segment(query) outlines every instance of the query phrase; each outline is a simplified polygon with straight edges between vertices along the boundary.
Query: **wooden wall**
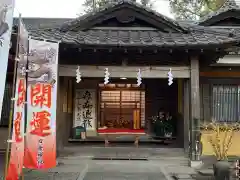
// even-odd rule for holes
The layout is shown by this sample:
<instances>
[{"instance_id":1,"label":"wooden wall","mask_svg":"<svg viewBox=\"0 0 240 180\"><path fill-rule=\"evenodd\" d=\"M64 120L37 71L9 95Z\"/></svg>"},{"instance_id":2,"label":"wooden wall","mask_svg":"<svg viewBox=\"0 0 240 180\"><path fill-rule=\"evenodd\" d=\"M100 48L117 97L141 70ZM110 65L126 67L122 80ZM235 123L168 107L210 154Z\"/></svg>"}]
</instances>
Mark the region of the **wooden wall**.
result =
<instances>
[{"instance_id":1,"label":"wooden wall","mask_svg":"<svg viewBox=\"0 0 240 180\"><path fill-rule=\"evenodd\" d=\"M178 112L178 83L176 79L173 84L169 87L167 79L144 79L142 84L145 84L145 116L146 122L145 126L148 132L149 130L150 132L150 125L149 121L151 121L152 116L157 115L159 114L157 114L160 110L167 111L168 111L176 117ZM72 89L79 88L88 88L97 89L98 87L98 83L102 83L102 79L95 79L91 78L93 79L86 79L81 82L81 83L77 84L73 81L74 88ZM72 125L73 120L71 118L71 121L71 127ZM73 89L73 93L74 95L74 91Z\"/></svg>"},{"instance_id":2,"label":"wooden wall","mask_svg":"<svg viewBox=\"0 0 240 180\"><path fill-rule=\"evenodd\" d=\"M177 81L173 81L175 82L170 86L168 86L168 82L167 79L148 79L143 82L146 84L145 94L146 92L146 119L151 119L152 116L158 115L158 111L162 111L166 112L167 111L174 115L177 113L178 109L178 97L177 99L178 92L177 85Z\"/></svg>"},{"instance_id":3,"label":"wooden wall","mask_svg":"<svg viewBox=\"0 0 240 180\"><path fill-rule=\"evenodd\" d=\"M180 88L184 88L180 85L179 86L179 81L176 79L172 85L168 87L168 80L166 79L148 79L143 82L147 85L145 90L146 94L146 118L147 122L146 125L149 132L151 132L152 128L150 123L152 116L158 115L159 110L160 111L169 112L171 113L175 121L175 126L177 134L176 133L177 139L177 144L175 144L179 147L183 147L184 145L184 121L182 111L181 113L182 108L180 104L183 103L183 94L182 94L181 98L177 98L179 97L180 93L184 93L180 90Z\"/></svg>"},{"instance_id":4,"label":"wooden wall","mask_svg":"<svg viewBox=\"0 0 240 180\"><path fill-rule=\"evenodd\" d=\"M68 143L68 139L71 133L72 115L72 78L66 77L59 77L58 82L57 102L57 107L56 132L57 130L56 136L57 148L57 152L62 150L64 146Z\"/></svg>"},{"instance_id":5,"label":"wooden wall","mask_svg":"<svg viewBox=\"0 0 240 180\"><path fill-rule=\"evenodd\" d=\"M200 81L200 85L201 115L201 121L204 122L210 122L212 117L212 86L213 84L224 85L235 85L239 84L239 79L235 77L236 74L234 72L231 74L235 75L232 77L227 77L217 76L217 74L221 74L222 73L212 74L215 76L211 77L202 77ZM204 131L202 133L202 138L201 140L203 144L203 155L214 155L212 147L209 142L208 137L208 136L212 134L212 132ZM235 156L239 156L240 154L240 145L238 142L240 138L240 132L236 132L233 137L232 142L232 144L228 152L228 155ZM220 139L222 140L224 139L224 135L222 134ZM240 73L239 76L240 78Z\"/></svg>"},{"instance_id":6,"label":"wooden wall","mask_svg":"<svg viewBox=\"0 0 240 180\"><path fill-rule=\"evenodd\" d=\"M200 96L201 120L202 122L206 122L211 121L212 107L212 85L216 84L219 85L239 85L239 79L235 78L222 78L206 77L202 77L200 80Z\"/></svg>"}]
</instances>

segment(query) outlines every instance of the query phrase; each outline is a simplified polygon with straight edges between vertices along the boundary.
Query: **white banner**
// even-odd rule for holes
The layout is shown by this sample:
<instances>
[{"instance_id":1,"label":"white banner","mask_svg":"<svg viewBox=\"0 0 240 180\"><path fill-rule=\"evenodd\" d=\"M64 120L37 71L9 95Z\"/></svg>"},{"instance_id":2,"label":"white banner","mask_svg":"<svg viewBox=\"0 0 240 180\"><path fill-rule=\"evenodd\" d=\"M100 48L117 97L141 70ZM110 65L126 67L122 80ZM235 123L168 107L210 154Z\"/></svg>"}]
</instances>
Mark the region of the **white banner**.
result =
<instances>
[{"instance_id":1,"label":"white banner","mask_svg":"<svg viewBox=\"0 0 240 180\"><path fill-rule=\"evenodd\" d=\"M52 168L56 166L56 125L57 91L58 63L58 51L59 45L58 43L54 43L29 39L29 57L28 55L29 68L27 85L27 101L28 105L27 112L27 125L26 140L24 162L24 167L31 169L45 169Z\"/></svg>"},{"instance_id":2,"label":"white banner","mask_svg":"<svg viewBox=\"0 0 240 180\"><path fill-rule=\"evenodd\" d=\"M73 127L82 126L82 127L86 127L86 130L95 130L96 128L96 90L94 89L76 89L75 92L75 101L74 118Z\"/></svg>"},{"instance_id":3,"label":"white banner","mask_svg":"<svg viewBox=\"0 0 240 180\"><path fill-rule=\"evenodd\" d=\"M12 0L0 0L0 63L1 61L0 70L0 118L1 116L2 108L4 92L5 88L6 75L7 71L8 59L9 55L10 43L12 28L13 19L14 3L16 1Z\"/></svg>"}]
</instances>

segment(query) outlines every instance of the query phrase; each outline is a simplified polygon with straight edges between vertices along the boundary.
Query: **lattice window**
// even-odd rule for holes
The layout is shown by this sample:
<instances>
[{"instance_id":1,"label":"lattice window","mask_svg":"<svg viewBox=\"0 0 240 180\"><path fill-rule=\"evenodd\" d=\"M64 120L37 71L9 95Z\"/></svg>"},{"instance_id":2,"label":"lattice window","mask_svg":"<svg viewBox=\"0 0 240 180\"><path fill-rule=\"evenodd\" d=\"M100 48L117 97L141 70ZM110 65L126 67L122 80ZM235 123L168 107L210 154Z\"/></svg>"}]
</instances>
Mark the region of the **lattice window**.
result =
<instances>
[{"instance_id":1,"label":"lattice window","mask_svg":"<svg viewBox=\"0 0 240 180\"><path fill-rule=\"evenodd\" d=\"M145 92L141 90L128 90L122 89L124 90L115 89L117 90L101 90L100 97L100 111L101 115L100 126L106 126L110 128L117 128L136 129L140 129L144 127L145 123Z\"/></svg>"},{"instance_id":2,"label":"lattice window","mask_svg":"<svg viewBox=\"0 0 240 180\"><path fill-rule=\"evenodd\" d=\"M212 117L218 121L231 122L235 122L240 120L240 86L234 85L213 85L212 90Z\"/></svg>"},{"instance_id":3,"label":"lattice window","mask_svg":"<svg viewBox=\"0 0 240 180\"><path fill-rule=\"evenodd\" d=\"M145 93L143 90L141 93L141 126L144 127L145 127Z\"/></svg>"}]
</instances>

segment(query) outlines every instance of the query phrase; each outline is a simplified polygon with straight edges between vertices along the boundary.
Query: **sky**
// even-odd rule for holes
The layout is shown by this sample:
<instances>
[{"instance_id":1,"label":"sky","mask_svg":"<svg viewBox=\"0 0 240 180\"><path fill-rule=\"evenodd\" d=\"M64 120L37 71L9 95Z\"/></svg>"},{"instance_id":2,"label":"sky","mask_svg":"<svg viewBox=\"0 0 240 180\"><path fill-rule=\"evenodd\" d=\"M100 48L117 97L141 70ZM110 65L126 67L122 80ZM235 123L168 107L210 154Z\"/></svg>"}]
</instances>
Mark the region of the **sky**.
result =
<instances>
[{"instance_id":1,"label":"sky","mask_svg":"<svg viewBox=\"0 0 240 180\"><path fill-rule=\"evenodd\" d=\"M73 18L77 17L80 13L84 12L84 10L82 6L82 4L84 0L66 0L68 1L62 0L15 0L15 8L14 15L15 17L19 16L20 12L22 17L35 17L56 18ZM155 0L154 5L154 9L158 12L166 16L173 18L173 16L170 12L170 10L168 0Z\"/></svg>"}]
</instances>

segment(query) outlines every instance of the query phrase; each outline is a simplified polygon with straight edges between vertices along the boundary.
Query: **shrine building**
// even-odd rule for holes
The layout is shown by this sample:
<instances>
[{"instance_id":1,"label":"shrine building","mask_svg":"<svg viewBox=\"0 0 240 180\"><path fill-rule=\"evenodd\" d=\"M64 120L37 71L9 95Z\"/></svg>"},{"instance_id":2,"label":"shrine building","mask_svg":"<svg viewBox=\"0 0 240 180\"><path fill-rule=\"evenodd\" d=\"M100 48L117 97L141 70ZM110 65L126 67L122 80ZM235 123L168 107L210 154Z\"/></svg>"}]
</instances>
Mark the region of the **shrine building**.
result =
<instances>
[{"instance_id":1,"label":"shrine building","mask_svg":"<svg viewBox=\"0 0 240 180\"><path fill-rule=\"evenodd\" d=\"M176 21L136 3L123 0L96 13L90 13L74 19L22 18L32 38L43 40L60 41L59 50L57 114L57 146L59 150L70 143L77 142L95 141L105 143L105 145L120 141L124 142L131 141L140 147L142 143L161 143L167 140L169 148L176 147L189 151L189 144L194 145L200 132L200 123L210 121L214 118L218 121L235 122L240 120L240 91L239 80L240 74L238 49L240 40L239 31L240 23L239 19L240 13L240 8L235 4L226 3L220 10L205 17L198 22ZM0 149L4 149L7 129L4 125L8 124L8 119L12 84L13 70L16 42L17 19L13 19L15 23L12 39L12 47L10 51L8 71L0 131L0 136L3 140L0 145ZM165 119L171 116L171 126L167 134L161 134L154 125L155 120L163 115ZM82 139L75 138L74 128L80 126L86 129L86 137ZM239 145L231 145L230 154L240 156ZM203 137L203 154L211 154L211 149ZM81 81L76 83L76 71L78 66L81 73ZM109 76L109 84L104 84L106 67L108 68ZM174 82L168 86L168 74L170 70ZM141 84L137 86L137 77L140 69ZM193 160L197 152L191 151ZM240 137L240 132L235 137L234 142Z\"/></svg>"}]
</instances>

